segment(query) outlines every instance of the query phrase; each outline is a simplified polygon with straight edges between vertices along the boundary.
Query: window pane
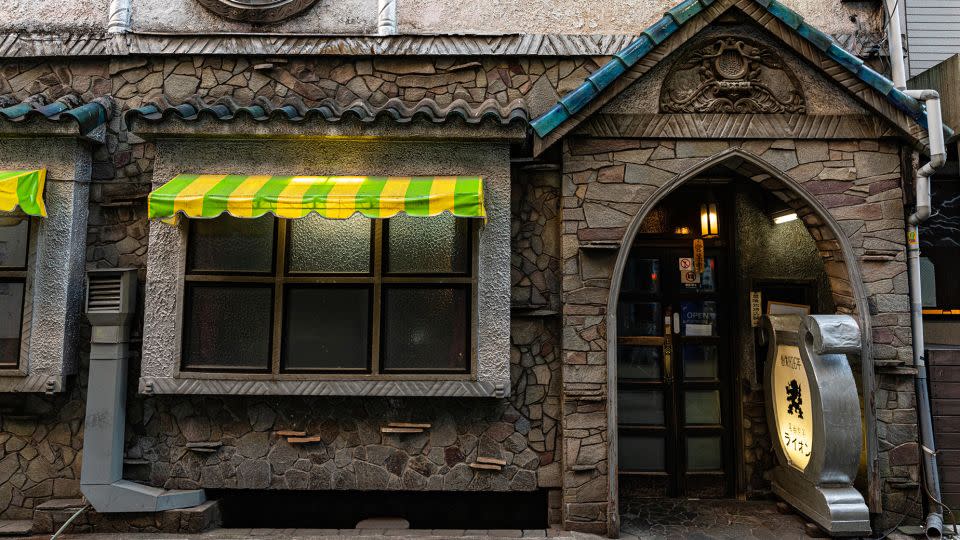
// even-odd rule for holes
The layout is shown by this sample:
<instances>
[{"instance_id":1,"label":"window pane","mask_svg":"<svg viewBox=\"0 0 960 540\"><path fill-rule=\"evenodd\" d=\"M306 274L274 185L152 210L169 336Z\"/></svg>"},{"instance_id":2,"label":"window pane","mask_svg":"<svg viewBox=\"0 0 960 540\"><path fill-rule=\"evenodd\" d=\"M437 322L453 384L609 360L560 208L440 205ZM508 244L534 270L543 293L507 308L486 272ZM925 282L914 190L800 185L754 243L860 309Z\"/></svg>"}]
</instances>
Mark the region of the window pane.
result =
<instances>
[{"instance_id":1,"label":"window pane","mask_svg":"<svg viewBox=\"0 0 960 540\"><path fill-rule=\"evenodd\" d=\"M469 258L467 236L469 224L468 219L458 219L448 214L442 214L432 217L413 217L399 214L387 221L387 272L392 273L468 273Z\"/></svg>"},{"instance_id":2,"label":"window pane","mask_svg":"<svg viewBox=\"0 0 960 540\"><path fill-rule=\"evenodd\" d=\"M26 268L28 237L29 220L16 217L5 217L0 217L0 268Z\"/></svg>"},{"instance_id":3,"label":"window pane","mask_svg":"<svg viewBox=\"0 0 960 540\"><path fill-rule=\"evenodd\" d=\"M16 365L19 359L20 335L22 324L22 311L24 295L24 284L20 282L0 282L0 364L7 365Z\"/></svg>"},{"instance_id":4,"label":"window pane","mask_svg":"<svg viewBox=\"0 0 960 540\"><path fill-rule=\"evenodd\" d=\"M619 416L618 423L634 425L662 425L664 421L664 410L663 395L660 390L632 390L622 389L618 397L618 406Z\"/></svg>"},{"instance_id":5,"label":"window pane","mask_svg":"<svg viewBox=\"0 0 960 540\"><path fill-rule=\"evenodd\" d=\"M632 435L621 433L619 437L618 454L621 470L632 471L663 471L665 467L665 442L662 436Z\"/></svg>"},{"instance_id":6,"label":"window pane","mask_svg":"<svg viewBox=\"0 0 960 540\"><path fill-rule=\"evenodd\" d=\"M687 470L692 472L695 471L717 471L722 470L722 459L721 438L718 436L692 436L687 438Z\"/></svg>"},{"instance_id":7,"label":"window pane","mask_svg":"<svg viewBox=\"0 0 960 540\"><path fill-rule=\"evenodd\" d=\"M369 347L370 291L366 288L326 288L299 286L287 288L284 309L284 368L288 370L307 369L366 369L370 352Z\"/></svg>"},{"instance_id":8,"label":"window pane","mask_svg":"<svg viewBox=\"0 0 960 540\"><path fill-rule=\"evenodd\" d=\"M331 273L370 273L371 239L371 220L359 214L347 219L326 219L314 213L306 217L289 221L289 272Z\"/></svg>"},{"instance_id":9,"label":"window pane","mask_svg":"<svg viewBox=\"0 0 960 540\"><path fill-rule=\"evenodd\" d=\"M209 272L223 271L234 272L255 272L268 273L272 271L275 218L270 215L255 219L242 219L225 215L212 219L190 219L190 236L188 248L188 271Z\"/></svg>"},{"instance_id":10,"label":"window pane","mask_svg":"<svg viewBox=\"0 0 960 540\"><path fill-rule=\"evenodd\" d=\"M660 278L659 259L649 259L630 257L627 262L622 283L622 292L628 292L645 293L654 294L659 292L660 286Z\"/></svg>"},{"instance_id":11,"label":"window pane","mask_svg":"<svg viewBox=\"0 0 960 540\"><path fill-rule=\"evenodd\" d=\"M682 349L684 376L685 379L718 379L718 347L714 345L697 345L685 344Z\"/></svg>"},{"instance_id":12,"label":"window pane","mask_svg":"<svg viewBox=\"0 0 960 540\"><path fill-rule=\"evenodd\" d=\"M707 391L686 391L684 395L685 413L686 424L720 424L720 405L719 392L715 390L709 390Z\"/></svg>"},{"instance_id":13,"label":"window pane","mask_svg":"<svg viewBox=\"0 0 960 540\"><path fill-rule=\"evenodd\" d=\"M661 348L648 346L621 346L618 350L618 379L659 379L661 375L660 366Z\"/></svg>"},{"instance_id":14,"label":"window pane","mask_svg":"<svg viewBox=\"0 0 960 540\"><path fill-rule=\"evenodd\" d=\"M385 288L383 305L384 329L382 352L384 370L402 371L402 370L467 371L469 364L469 353L468 288L389 287Z\"/></svg>"},{"instance_id":15,"label":"window pane","mask_svg":"<svg viewBox=\"0 0 960 540\"><path fill-rule=\"evenodd\" d=\"M185 350L184 368L225 368L267 369L270 364L272 287L268 286L191 286L187 292L187 310L185 316Z\"/></svg>"},{"instance_id":16,"label":"window pane","mask_svg":"<svg viewBox=\"0 0 960 540\"><path fill-rule=\"evenodd\" d=\"M659 303L651 302L628 302L622 301L619 308L618 321L619 326L618 333L621 337L632 336L662 336L662 317Z\"/></svg>"}]
</instances>

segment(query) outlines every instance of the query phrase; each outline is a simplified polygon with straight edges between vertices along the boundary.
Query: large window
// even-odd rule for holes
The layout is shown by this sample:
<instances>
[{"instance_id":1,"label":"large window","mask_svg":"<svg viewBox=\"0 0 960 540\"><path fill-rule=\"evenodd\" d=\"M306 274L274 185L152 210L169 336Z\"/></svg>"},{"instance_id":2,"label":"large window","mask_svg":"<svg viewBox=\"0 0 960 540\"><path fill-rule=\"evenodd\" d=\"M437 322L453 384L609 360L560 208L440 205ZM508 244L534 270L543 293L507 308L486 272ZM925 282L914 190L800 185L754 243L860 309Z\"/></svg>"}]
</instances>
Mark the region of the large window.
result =
<instances>
[{"instance_id":1,"label":"large window","mask_svg":"<svg viewBox=\"0 0 960 540\"><path fill-rule=\"evenodd\" d=\"M197 371L369 376L393 376L405 374L430 374L453 377L471 373L474 329L475 268L472 221L444 215L430 218L399 216L386 220L372 220L359 216L344 220L333 220L312 215L294 221L271 218L239 219L227 216L208 220L191 220L189 228L183 327L182 371Z\"/></svg>"},{"instance_id":2,"label":"large window","mask_svg":"<svg viewBox=\"0 0 960 540\"><path fill-rule=\"evenodd\" d=\"M25 294L28 259L29 221L26 217L0 215L0 368L14 368L18 365L20 353L21 332L23 325L23 310Z\"/></svg>"}]
</instances>

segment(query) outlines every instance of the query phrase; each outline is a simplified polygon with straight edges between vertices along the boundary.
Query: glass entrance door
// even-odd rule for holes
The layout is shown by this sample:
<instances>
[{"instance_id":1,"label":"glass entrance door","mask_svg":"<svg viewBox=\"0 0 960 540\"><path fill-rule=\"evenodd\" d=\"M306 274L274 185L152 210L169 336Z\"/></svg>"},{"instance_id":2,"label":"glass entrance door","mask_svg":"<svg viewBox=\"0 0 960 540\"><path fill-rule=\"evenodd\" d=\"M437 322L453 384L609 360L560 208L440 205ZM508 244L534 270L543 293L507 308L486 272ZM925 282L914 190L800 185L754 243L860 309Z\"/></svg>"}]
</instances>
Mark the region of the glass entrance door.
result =
<instances>
[{"instance_id":1,"label":"glass entrance door","mask_svg":"<svg viewBox=\"0 0 960 540\"><path fill-rule=\"evenodd\" d=\"M623 278L618 310L618 411L620 494L626 496L675 497L729 497L734 472L731 457L732 429L727 385L730 360L728 302L724 302L724 250L719 242L705 250L704 272L691 272L692 247L669 247L662 242L652 245L634 245Z\"/></svg>"}]
</instances>

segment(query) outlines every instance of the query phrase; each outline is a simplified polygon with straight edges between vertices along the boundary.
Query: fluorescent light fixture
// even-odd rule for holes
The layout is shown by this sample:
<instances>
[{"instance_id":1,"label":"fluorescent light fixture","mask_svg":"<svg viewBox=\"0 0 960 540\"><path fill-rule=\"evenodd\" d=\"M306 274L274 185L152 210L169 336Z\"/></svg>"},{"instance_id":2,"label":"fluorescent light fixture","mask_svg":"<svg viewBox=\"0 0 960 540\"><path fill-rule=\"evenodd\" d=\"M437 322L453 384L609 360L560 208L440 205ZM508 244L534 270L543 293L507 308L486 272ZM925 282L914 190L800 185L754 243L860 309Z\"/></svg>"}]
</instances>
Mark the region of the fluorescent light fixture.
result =
<instances>
[{"instance_id":1,"label":"fluorescent light fixture","mask_svg":"<svg viewBox=\"0 0 960 540\"><path fill-rule=\"evenodd\" d=\"M798 215L794 212L783 212L785 213L780 213L774 216L773 220L775 224L781 224L789 222L798 219Z\"/></svg>"}]
</instances>

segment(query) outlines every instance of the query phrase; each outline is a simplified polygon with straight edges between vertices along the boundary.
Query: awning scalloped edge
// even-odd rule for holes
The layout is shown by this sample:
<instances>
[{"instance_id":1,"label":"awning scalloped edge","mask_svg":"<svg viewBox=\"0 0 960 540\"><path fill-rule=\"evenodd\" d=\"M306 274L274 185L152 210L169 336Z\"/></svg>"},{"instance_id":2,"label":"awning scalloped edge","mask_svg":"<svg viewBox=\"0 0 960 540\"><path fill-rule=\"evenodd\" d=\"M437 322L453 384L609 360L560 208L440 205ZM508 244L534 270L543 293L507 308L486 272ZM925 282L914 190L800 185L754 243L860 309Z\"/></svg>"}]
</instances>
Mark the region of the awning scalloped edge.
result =
<instances>
[{"instance_id":1,"label":"awning scalloped edge","mask_svg":"<svg viewBox=\"0 0 960 540\"><path fill-rule=\"evenodd\" d=\"M45 169L37 170L0 171L0 211L11 212L19 207L22 212L28 215L43 217L48 216L43 198L43 191L46 173Z\"/></svg>"},{"instance_id":2,"label":"awning scalloped edge","mask_svg":"<svg viewBox=\"0 0 960 540\"><path fill-rule=\"evenodd\" d=\"M213 218L225 214L239 218L257 218L269 213L281 218L296 219L315 213L330 219L345 219L357 214L370 218L383 219L402 214L420 217L434 216L446 212L458 217L486 218L481 177L455 176L407 177L332 176L204 175L181 174L152 192L149 198L149 217L175 224L180 216L193 218Z\"/></svg>"}]
</instances>

